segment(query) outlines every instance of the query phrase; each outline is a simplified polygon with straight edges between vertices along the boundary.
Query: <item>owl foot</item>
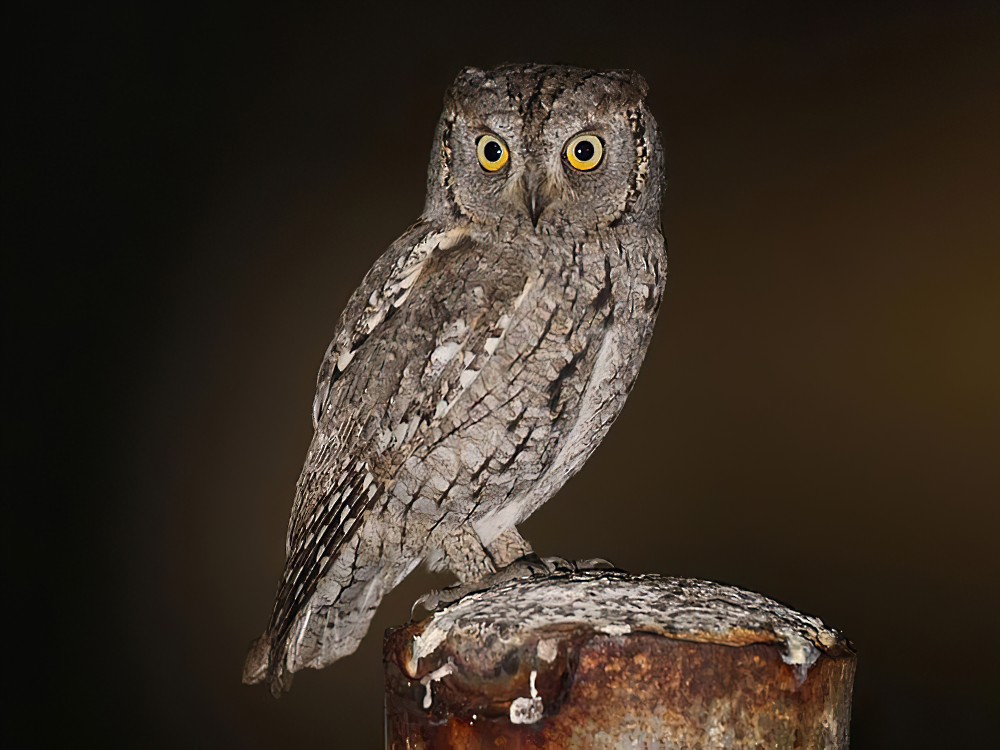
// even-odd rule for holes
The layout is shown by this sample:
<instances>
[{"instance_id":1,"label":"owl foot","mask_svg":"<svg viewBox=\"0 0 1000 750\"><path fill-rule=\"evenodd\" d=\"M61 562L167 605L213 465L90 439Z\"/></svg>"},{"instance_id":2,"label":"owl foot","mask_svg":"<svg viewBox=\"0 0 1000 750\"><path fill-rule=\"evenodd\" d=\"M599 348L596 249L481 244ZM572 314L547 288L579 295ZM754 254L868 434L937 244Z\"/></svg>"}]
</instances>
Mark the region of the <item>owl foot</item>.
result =
<instances>
[{"instance_id":1,"label":"owl foot","mask_svg":"<svg viewBox=\"0 0 1000 750\"><path fill-rule=\"evenodd\" d=\"M596 558L577 561L573 561L558 557L540 557L533 552L519 558L502 568L478 581L457 583L444 589L432 591L416 600L411 610L411 619L413 619L418 607L423 609L428 613L433 613L455 603L468 595L486 590L496 585L506 583L514 580L594 570L620 570L605 559Z\"/></svg>"},{"instance_id":2,"label":"owl foot","mask_svg":"<svg viewBox=\"0 0 1000 750\"><path fill-rule=\"evenodd\" d=\"M575 561L557 557L540 558L540 562L546 569L546 575L573 573L595 570L622 570L609 561L601 558L594 558ZM526 557L537 557L532 555Z\"/></svg>"}]
</instances>

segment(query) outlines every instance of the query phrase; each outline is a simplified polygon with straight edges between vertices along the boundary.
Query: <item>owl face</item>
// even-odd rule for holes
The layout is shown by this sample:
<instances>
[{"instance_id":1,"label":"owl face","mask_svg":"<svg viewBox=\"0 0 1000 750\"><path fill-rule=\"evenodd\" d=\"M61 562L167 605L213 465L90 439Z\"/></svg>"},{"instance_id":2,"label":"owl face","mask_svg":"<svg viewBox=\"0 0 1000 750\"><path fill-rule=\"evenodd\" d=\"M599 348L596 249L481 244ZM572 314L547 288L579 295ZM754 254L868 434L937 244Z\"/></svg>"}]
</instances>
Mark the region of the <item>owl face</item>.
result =
<instances>
[{"instance_id":1,"label":"owl face","mask_svg":"<svg viewBox=\"0 0 1000 750\"><path fill-rule=\"evenodd\" d=\"M598 72L576 68L543 66L506 66L489 71L468 68L460 73L446 99L432 161L427 206L445 208L473 222L491 226L509 223L534 231L569 226L602 227L630 218L659 221L659 150L655 124L644 103L646 84L638 75L625 71Z\"/></svg>"}]
</instances>

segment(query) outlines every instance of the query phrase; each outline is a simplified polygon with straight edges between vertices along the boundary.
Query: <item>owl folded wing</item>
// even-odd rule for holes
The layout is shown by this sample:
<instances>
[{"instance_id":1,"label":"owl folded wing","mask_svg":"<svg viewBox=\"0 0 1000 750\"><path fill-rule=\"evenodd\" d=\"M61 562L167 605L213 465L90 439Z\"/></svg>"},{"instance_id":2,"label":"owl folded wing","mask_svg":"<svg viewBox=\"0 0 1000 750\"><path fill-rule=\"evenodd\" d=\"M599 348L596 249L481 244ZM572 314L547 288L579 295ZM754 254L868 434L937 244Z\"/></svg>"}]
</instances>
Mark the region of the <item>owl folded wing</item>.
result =
<instances>
[{"instance_id":1,"label":"owl folded wing","mask_svg":"<svg viewBox=\"0 0 1000 750\"><path fill-rule=\"evenodd\" d=\"M330 568L345 563L337 560L360 526L365 513L384 494L391 479L385 467L401 464L468 390L497 349L531 286L531 270L516 265L501 269L461 232L435 232L418 225L403 249L395 245L375 264L342 316L340 327L321 368L313 415L316 432L300 478L288 532L286 564L269 630L274 638L284 640L297 614L305 607Z\"/></svg>"}]
</instances>

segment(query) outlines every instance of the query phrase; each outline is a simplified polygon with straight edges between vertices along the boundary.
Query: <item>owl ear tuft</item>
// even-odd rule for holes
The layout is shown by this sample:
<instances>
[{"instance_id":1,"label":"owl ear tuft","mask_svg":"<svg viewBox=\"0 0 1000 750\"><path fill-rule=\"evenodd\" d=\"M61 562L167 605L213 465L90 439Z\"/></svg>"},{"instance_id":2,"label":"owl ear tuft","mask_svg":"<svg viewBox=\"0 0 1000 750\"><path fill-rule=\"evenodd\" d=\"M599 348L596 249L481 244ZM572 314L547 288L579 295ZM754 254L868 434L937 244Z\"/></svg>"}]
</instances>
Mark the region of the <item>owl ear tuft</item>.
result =
<instances>
[{"instance_id":1,"label":"owl ear tuft","mask_svg":"<svg viewBox=\"0 0 1000 750\"><path fill-rule=\"evenodd\" d=\"M456 75L455 83L474 84L481 81L484 76L484 72L482 69L472 66L466 66Z\"/></svg>"},{"instance_id":2,"label":"owl ear tuft","mask_svg":"<svg viewBox=\"0 0 1000 750\"><path fill-rule=\"evenodd\" d=\"M457 74L446 96L446 101L449 99L461 107L461 103L467 100L471 94L484 88L493 88L488 72L473 66L466 66Z\"/></svg>"},{"instance_id":3,"label":"owl ear tuft","mask_svg":"<svg viewBox=\"0 0 1000 750\"><path fill-rule=\"evenodd\" d=\"M643 76L637 72L625 69L613 71L625 81L635 88L640 100L645 98L648 93L649 88L648 84Z\"/></svg>"}]
</instances>

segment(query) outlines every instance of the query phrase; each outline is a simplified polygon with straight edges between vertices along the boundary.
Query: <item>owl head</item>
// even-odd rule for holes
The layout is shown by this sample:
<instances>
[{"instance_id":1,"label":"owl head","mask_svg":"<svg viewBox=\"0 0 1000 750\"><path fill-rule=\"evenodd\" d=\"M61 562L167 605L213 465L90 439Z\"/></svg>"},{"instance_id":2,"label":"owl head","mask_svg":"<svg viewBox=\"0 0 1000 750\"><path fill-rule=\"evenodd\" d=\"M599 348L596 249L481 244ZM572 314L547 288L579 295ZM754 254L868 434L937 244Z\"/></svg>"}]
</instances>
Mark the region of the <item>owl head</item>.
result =
<instances>
[{"instance_id":1,"label":"owl head","mask_svg":"<svg viewBox=\"0 0 1000 750\"><path fill-rule=\"evenodd\" d=\"M465 68L447 93L432 152L425 215L443 215L488 226L512 225L528 231L605 227L629 221L658 223L662 184L662 161L656 123L644 104L647 86L641 75L628 71L597 71L563 66L507 65L491 70Z\"/></svg>"}]
</instances>

